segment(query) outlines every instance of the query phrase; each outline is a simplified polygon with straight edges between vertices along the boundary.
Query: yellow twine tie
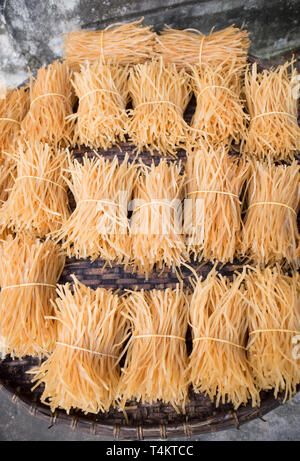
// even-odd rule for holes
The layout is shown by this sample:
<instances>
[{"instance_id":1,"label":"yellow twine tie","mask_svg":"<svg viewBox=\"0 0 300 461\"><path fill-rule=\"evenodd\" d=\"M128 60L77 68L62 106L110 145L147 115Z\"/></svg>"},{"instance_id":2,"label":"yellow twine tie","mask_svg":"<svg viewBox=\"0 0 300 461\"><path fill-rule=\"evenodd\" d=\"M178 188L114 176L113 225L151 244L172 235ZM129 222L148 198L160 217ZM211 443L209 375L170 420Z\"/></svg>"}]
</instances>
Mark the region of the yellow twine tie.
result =
<instances>
[{"instance_id":1,"label":"yellow twine tie","mask_svg":"<svg viewBox=\"0 0 300 461\"><path fill-rule=\"evenodd\" d=\"M104 92L114 94L118 96L120 96L118 92L116 91L105 89L96 89L91 91L90 91L82 96L82 97L79 98L79 103L83 99L91 94L99 92L100 93Z\"/></svg>"},{"instance_id":2,"label":"yellow twine tie","mask_svg":"<svg viewBox=\"0 0 300 461\"><path fill-rule=\"evenodd\" d=\"M2 287L2 291L6 289L17 288L21 287L36 286L43 286L47 287L56 288L56 285L44 283L35 282L31 282L29 283L25 283L13 285Z\"/></svg>"},{"instance_id":3,"label":"yellow twine tie","mask_svg":"<svg viewBox=\"0 0 300 461\"><path fill-rule=\"evenodd\" d=\"M199 193L213 193L225 195L232 196L235 198L239 199L239 196L236 194L229 192L225 191L211 190L197 190L195 191L190 192L186 195L191 195Z\"/></svg>"},{"instance_id":4,"label":"yellow twine tie","mask_svg":"<svg viewBox=\"0 0 300 461\"><path fill-rule=\"evenodd\" d=\"M44 181L48 182L60 188L65 192L67 192L65 188L61 185L60 184L53 181L49 179L43 177L27 175L26 175L16 178L15 182L22 179L26 178L30 178Z\"/></svg>"},{"instance_id":5,"label":"yellow twine tie","mask_svg":"<svg viewBox=\"0 0 300 461\"><path fill-rule=\"evenodd\" d=\"M104 63L105 63L104 52L104 30L101 30L100 33L100 61Z\"/></svg>"},{"instance_id":6,"label":"yellow twine tie","mask_svg":"<svg viewBox=\"0 0 300 461\"><path fill-rule=\"evenodd\" d=\"M185 338L178 336L172 335L154 334L141 334L143 335L138 335L132 336L132 339L147 338L155 337L162 338L176 339L178 340L185 341Z\"/></svg>"},{"instance_id":7,"label":"yellow twine tie","mask_svg":"<svg viewBox=\"0 0 300 461\"><path fill-rule=\"evenodd\" d=\"M127 213L127 208L123 205L110 200L102 199L83 199L78 201L77 204L87 202L91 202L104 203L104 204L117 206L124 209Z\"/></svg>"},{"instance_id":8,"label":"yellow twine tie","mask_svg":"<svg viewBox=\"0 0 300 461\"><path fill-rule=\"evenodd\" d=\"M230 341L218 338L210 337L198 337L193 339L193 342L200 341L209 340L217 342L219 342L223 343L228 344L241 349L246 350L246 348L245 347Z\"/></svg>"},{"instance_id":9,"label":"yellow twine tie","mask_svg":"<svg viewBox=\"0 0 300 461\"><path fill-rule=\"evenodd\" d=\"M22 124L18 121L14 119L2 117L1 116L0 121L8 121L16 123L20 125Z\"/></svg>"},{"instance_id":10,"label":"yellow twine tie","mask_svg":"<svg viewBox=\"0 0 300 461\"><path fill-rule=\"evenodd\" d=\"M253 120L254 120L261 117L268 115L277 114L283 114L295 119L297 122L297 116L294 115L287 112L279 111L270 111L272 112L267 112L259 114L251 118L250 124Z\"/></svg>"},{"instance_id":11,"label":"yellow twine tie","mask_svg":"<svg viewBox=\"0 0 300 461\"><path fill-rule=\"evenodd\" d=\"M252 204L248 207L248 210L255 206L260 205L276 205L284 207L288 209L297 217L297 213L296 212L293 208L288 205L284 203L279 202L267 201L262 201L260 202L256 202Z\"/></svg>"},{"instance_id":12,"label":"yellow twine tie","mask_svg":"<svg viewBox=\"0 0 300 461\"><path fill-rule=\"evenodd\" d=\"M249 331L249 336L250 335L263 332L282 332L294 334L300 334L300 331L285 329L257 329L259 330L254 330L250 332Z\"/></svg>"},{"instance_id":13,"label":"yellow twine tie","mask_svg":"<svg viewBox=\"0 0 300 461\"><path fill-rule=\"evenodd\" d=\"M199 64L201 67L202 63L202 54L204 41L206 37L204 34L203 37L202 37L200 46L199 51Z\"/></svg>"},{"instance_id":14,"label":"yellow twine tie","mask_svg":"<svg viewBox=\"0 0 300 461\"><path fill-rule=\"evenodd\" d=\"M61 97L65 99L67 102L67 98L62 94L58 93L46 93L41 95L40 95L33 99L30 104L30 108L38 99L45 97L52 96L56 96Z\"/></svg>"},{"instance_id":15,"label":"yellow twine tie","mask_svg":"<svg viewBox=\"0 0 300 461\"><path fill-rule=\"evenodd\" d=\"M56 341L56 344L59 345L67 347L71 349L82 351L94 354L112 358L117 359L118 359L118 356L117 356L110 354L100 352L77 346L67 344L62 342Z\"/></svg>"},{"instance_id":16,"label":"yellow twine tie","mask_svg":"<svg viewBox=\"0 0 300 461\"><path fill-rule=\"evenodd\" d=\"M212 88L218 88L223 89L229 92L232 96L236 97L237 95L228 88L223 86L215 85L210 85L212 86L207 86L202 89L199 93L197 97L198 98L200 97L202 93L206 91L207 89Z\"/></svg>"},{"instance_id":17,"label":"yellow twine tie","mask_svg":"<svg viewBox=\"0 0 300 461\"><path fill-rule=\"evenodd\" d=\"M132 211L135 212L142 208L146 206L151 206L153 204L163 205L167 206L171 208L176 212L177 211L175 207L170 204L169 203L158 200L152 200L152 201L145 203L139 206Z\"/></svg>"},{"instance_id":18,"label":"yellow twine tie","mask_svg":"<svg viewBox=\"0 0 300 461\"><path fill-rule=\"evenodd\" d=\"M173 106L181 112L182 112L182 108L177 105L174 103L170 101L166 100L154 100L152 101L144 102L137 105L134 109L136 109L140 107L145 105L158 104L163 104L165 103Z\"/></svg>"}]
</instances>

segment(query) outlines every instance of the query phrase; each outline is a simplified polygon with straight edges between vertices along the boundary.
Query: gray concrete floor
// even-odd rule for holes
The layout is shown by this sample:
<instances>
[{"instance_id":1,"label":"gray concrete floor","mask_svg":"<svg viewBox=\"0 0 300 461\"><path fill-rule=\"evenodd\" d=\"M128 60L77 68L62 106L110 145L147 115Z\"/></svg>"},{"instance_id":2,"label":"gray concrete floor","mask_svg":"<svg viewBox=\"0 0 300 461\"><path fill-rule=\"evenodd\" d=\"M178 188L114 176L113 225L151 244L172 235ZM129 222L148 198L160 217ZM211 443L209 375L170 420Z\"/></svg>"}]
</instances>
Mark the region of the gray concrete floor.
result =
<instances>
[{"instance_id":1,"label":"gray concrete floor","mask_svg":"<svg viewBox=\"0 0 300 461\"><path fill-rule=\"evenodd\" d=\"M281 406L264 416L264 421L257 419L242 426L239 430L233 429L215 433L191 437L195 441L296 441L300 441L300 392L291 401ZM80 441L111 440L107 438L103 439L99 436L95 436L87 434L83 434L75 430L73 431L63 426L58 426L50 428L47 422L34 417L30 415L22 408L12 403L5 395L0 393L0 441Z\"/></svg>"}]
</instances>

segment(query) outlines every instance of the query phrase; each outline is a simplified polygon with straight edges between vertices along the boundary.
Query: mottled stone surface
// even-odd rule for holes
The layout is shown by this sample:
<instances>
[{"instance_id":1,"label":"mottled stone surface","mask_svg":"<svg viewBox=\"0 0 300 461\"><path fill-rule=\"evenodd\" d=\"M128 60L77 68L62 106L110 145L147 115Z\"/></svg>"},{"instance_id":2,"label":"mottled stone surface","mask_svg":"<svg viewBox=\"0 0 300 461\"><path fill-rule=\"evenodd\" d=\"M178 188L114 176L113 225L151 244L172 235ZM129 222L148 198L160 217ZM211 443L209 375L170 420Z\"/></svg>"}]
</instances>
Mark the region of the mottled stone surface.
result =
<instances>
[{"instance_id":1,"label":"mottled stone surface","mask_svg":"<svg viewBox=\"0 0 300 461\"><path fill-rule=\"evenodd\" d=\"M130 1L118 0L46 0L0 0L0 77L5 76L8 84L21 83L28 65L33 70L63 54L61 34L79 28L101 28L115 22L136 20L144 15L146 24L153 24L157 30L165 23L178 28L197 28L207 34L214 25L218 30L234 23L240 27L243 23L251 34L251 53L260 57L266 57L300 47L300 2L296 0L202 0L198 1L182 0L134 0Z\"/></svg>"}]
</instances>

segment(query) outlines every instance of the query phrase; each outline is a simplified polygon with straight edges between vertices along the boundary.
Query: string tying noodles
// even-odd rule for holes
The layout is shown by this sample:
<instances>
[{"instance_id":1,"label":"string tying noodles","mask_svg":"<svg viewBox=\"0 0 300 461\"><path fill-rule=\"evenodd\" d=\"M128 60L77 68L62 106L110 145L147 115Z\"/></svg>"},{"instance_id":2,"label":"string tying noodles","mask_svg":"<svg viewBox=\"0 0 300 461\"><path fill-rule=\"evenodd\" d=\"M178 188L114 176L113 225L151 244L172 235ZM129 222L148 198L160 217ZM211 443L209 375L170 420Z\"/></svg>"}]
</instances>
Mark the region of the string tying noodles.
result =
<instances>
[{"instance_id":1,"label":"string tying noodles","mask_svg":"<svg viewBox=\"0 0 300 461\"><path fill-rule=\"evenodd\" d=\"M132 337L132 339L145 338L149 338L153 337L164 338L175 339L183 341L185 341L185 338L183 337L172 335L154 334L143 334L141 335L136 335Z\"/></svg>"},{"instance_id":2,"label":"string tying noodles","mask_svg":"<svg viewBox=\"0 0 300 461\"><path fill-rule=\"evenodd\" d=\"M235 97L236 97L236 94L227 87L219 85L211 85L204 87L199 93L197 96L197 99L200 98L200 97L204 91L205 92L208 88L209 89L219 88L227 91Z\"/></svg>"},{"instance_id":3,"label":"string tying noodles","mask_svg":"<svg viewBox=\"0 0 300 461\"><path fill-rule=\"evenodd\" d=\"M56 340L56 344L67 347L72 349L86 352L94 354L113 358L118 359L118 356L117 356L110 354L100 352L77 346L72 345L57 341Z\"/></svg>"},{"instance_id":4,"label":"string tying noodles","mask_svg":"<svg viewBox=\"0 0 300 461\"><path fill-rule=\"evenodd\" d=\"M51 180L50 179L38 176L29 175L25 175L23 176L17 177L15 181L18 181L25 178L30 178L45 181L50 183L56 186L61 188L65 193L66 191L66 190L63 186L58 183Z\"/></svg>"},{"instance_id":5,"label":"string tying noodles","mask_svg":"<svg viewBox=\"0 0 300 461\"><path fill-rule=\"evenodd\" d=\"M14 119L2 117L0 119L2 121L8 121L16 123L20 125L22 123Z\"/></svg>"},{"instance_id":6,"label":"string tying noodles","mask_svg":"<svg viewBox=\"0 0 300 461\"><path fill-rule=\"evenodd\" d=\"M104 62L102 63L105 63L104 52L104 30L101 30L100 33L100 60Z\"/></svg>"},{"instance_id":7,"label":"string tying noodles","mask_svg":"<svg viewBox=\"0 0 300 461\"><path fill-rule=\"evenodd\" d=\"M21 287L36 286L43 286L47 287L56 288L56 285L45 283L33 282L29 282L31 283L26 283L11 285L2 287L1 290L2 291L6 290L4 289L9 289Z\"/></svg>"},{"instance_id":8,"label":"string tying noodles","mask_svg":"<svg viewBox=\"0 0 300 461\"><path fill-rule=\"evenodd\" d=\"M281 206L286 208L293 212L295 215L296 217L297 215L297 214L295 210L291 207L288 205L284 203L279 202L267 201L260 201L262 202L258 202L251 204L248 208L248 210L255 206L259 205L263 205L267 204Z\"/></svg>"},{"instance_id":9,"label":"string tying noodles","mask_svg":"<svg viewBox=\"0 0 300 461\"><path fill-rule=\"evenodd\" d=\"M250 123L254 120L260 117L268 115L277 114L283 114L295 119L297 122L297 116L294 115L287 112L281 111L270 111L272 112L267 112L259 114L253 117L252 118Z\"/></svg>"},{"instance_id":10,"label":"string tying noodles","mask_svg":"<svg viewBox=\"0 0 300 461\"><path fill-rule=\"evenodd\" d=\"M142 106L154 104L167 104L171 105L177 109L182 113L184 113L183 112L182 108L170 101L166 100L155 100L151 101L143 102L139 104L134 108L136 109Z\"/></svg>"},{"instance_id":11,"label":"string tying noodles","mask_svg":"<svg viewBox=\"0 0 300 461\"><path fill-rule=\"evenodd\" d=\"M249 336L250 335L263 332L282 332L294 334L300 334L300 331L285 329L256 329L258 330L254 330L250 332L249 331Z\"/></svg>"},{"instance_id":12,"label":"string tying noodles","mask_svg":"<svg viewBox=\"0 0 300 461\"><path fill-rule=\"evenodd\" d=\"M167 206L172 209L176 212L177 211L175 207L170 204L169 203L158 200L152 200L139 206L135 209L132 211L135 212L142 208L146 206L152 206L150 205L155 204Z\"/></svg>"},{"instance_id":13,"label":"string tying noodles","mask_svg":"<svg viewBox=\"0 0 300 461\"><path fill-rule=\"evenodd\" d=\"M217 342L219 342L231 345L235 347L240 348L244 350L246 350L246 348L245 347L230 341L218 338L211 337L207 336L209 337L198 337L193 339L193 342L200 341L209 340Z\"/></svg>"},{"instance_id":14,"label":"string tying noodles","mask_svg":"<svg viewBox=\"0 0 300 461\"><path fill-rule=\"evenodd\" d=\"M190 192L186 195L191 195L199 193L213 193L226 195L234 197L238 199L239 199L239 196L236 194L229 192L225 191L211 190L197 190L195 191Z\"/></svg>"},{"instance_id":15,"label":"string tying noodles","mask_svg":"<svg viewBox=\"0 0 300 461\"><path fill-rule=\"evenodd\" d=\"M206 37L204 34L201 40L199 51L199 65L203 64L202 63L202 54L204 41Z\"/></svg>"},{"instance_id":16,"label":"string tying noodles","mask_svg":"<svg viewBox=\"0 0 300 461\"><path fill-rule=\"evenodd\" d=\"M104 92L117 95L118 97L120 94L119 92L107 89L102 88L100 89L95 89L88 92L79 98L79 102L83 100L86 97L92 94L97 93L102 93Z\"/></svg>"},{"instance_id":17,"label":"string tying noodles","mask_svg":"<svg viewBox=\"0 0 300 461\"><path fill-rule=\"evenodd\" d=\"M40 95L36 97L31 101L30 106L31 107L35 102L41 98L51 96L56 96L61 97L67 101L69 99L67 98L62 94L58 93L46 93L41 95Z\"/></svg>"},{"instance_id":18,"label":"string tying noodles","mask_svg":"<svg viewBox=\"0 0 300 461\"><path fill-rule=\"evenodd\" d=\"M123 205L115 202L111 200L99 199L82 199L77 202L78 204L80 203L91 202L104 203L104 204L117 206L123 209L127 212L127 208Z\"/></svg>"}]
</instances>

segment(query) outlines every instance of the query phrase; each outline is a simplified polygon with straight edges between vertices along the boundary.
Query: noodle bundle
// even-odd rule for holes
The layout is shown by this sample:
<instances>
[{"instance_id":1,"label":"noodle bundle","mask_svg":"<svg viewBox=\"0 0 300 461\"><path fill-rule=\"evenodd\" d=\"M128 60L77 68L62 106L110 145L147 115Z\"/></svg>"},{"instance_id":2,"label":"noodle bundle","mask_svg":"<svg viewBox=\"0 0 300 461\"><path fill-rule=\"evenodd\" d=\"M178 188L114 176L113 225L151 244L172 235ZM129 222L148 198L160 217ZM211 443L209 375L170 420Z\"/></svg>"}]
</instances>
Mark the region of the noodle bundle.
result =
<instances>
[{"instance_id":1,"label":"noodle bundle","mask_svg":"<svg viewBox=\"0 0 300 461\"><path fill-rule=\"evenodd\" d=\"M16 142L20 134L21 127L21 123L29 108L29 92L27 87L23 87L18 89L7 90L4 99L0 99L0 154L4 151L12 153L16 146Z\"/></svg>"},{"instance_id":2,"label":"noodle bundle","mask_svg":"<svg viewBox=\"0 0 300 461\"><path fill-rule=\"evenodd\" d=\"M31 146L19 144L18 153L12 157L17 162L17 172L14 184L7 200L4 204L0 211L0 226L10 228L15 231L22 231L27 230L39 237L42 237L60 228L62 224L69 216L69 212L67 190L65 182L62 176L62 169L66 164L66 152L63 150L58 150L46 144L38 143Z\"/></svg>"},{"instance_id":3,"label":"noodle bundle","mask_svg":"<svg viewBox=\"0 0 300 461\"><path fill-rule=\"evenodd\" d=\"M184 177L181 173L181 164L168 164L166 159L162 159L156 167L154 163L149 167L142 164L140 174L133 192L134 205L130 228L132 243L132 265L141 273L145 273L147 277L155 267L162 270L164 264L169 267L173 265L179 266L186 258L185 243L181 225L182 217L182 206Z\"/></svg>"},{"instance_id":4,"label":"noodle bundle","mask_svg":"<svg viewBox=\"0 0 300 461\"><path fill-rule=\"evenodd\" d=\"M76 30L65 35L65 50L66 54L65 58L68 65L72 70L79 70L81 64L85 64L87 61L91 63L102 61L114 61L122 65L134 65L138 63L142 63L152 56L154 47L156 34L152 31L150 26L141 26L141 20L129 23L122 23L112 24L103 30Z\"/></svg>"},{"instance_id":5,"label":"noodle bundle","mask_svg":"<svg viewBox=\"0 0 300 461\"><path fill-rule=\"evenodd\" d=\"M0 160L0 207L7 200L11 189L14 183L14 180L15 166L12 162L6 161L8 160L1 162Z\"/></svg>"},{"instance_id":6,"label":"noodle bundle","mask_svg":"<svg viewBox=\"0 0 300 461\"><path fill-rule=\"evenodd\" d=\"M70 119L78 121L75 127L74 139L73 144L89 146L91 148L102 148L106 150L115 144L121 141L125 141L126 126L127 120L126 108L127 100L127 86L128 68L115 65L106 65L101 62L92 65L82 66L80 72L74 74L74 79L73 83L79 102L77 113L71 116Z\"/></svg>"},{"instance_id":7,"label":"noodle bundle","mask_svg":"<svg viewBox=\"0 0 300 461\"><path fill-rule=\"evenodd\" d=\"M161 59L159 60L153 60L144 64L140 64L130 69L129 85L129 92L132 99L133 107L129 112L128 132L131 140L137 147L139 153L145 148L149 149L152 154L155 149L161 154L166 154L176 156L176 150L181 147L185 146L188 127L183 118L183 113L189 102L191 93L188 74L183 70L177 71L175 65L164 65Z\"/></svg>"},{"instance_id":8,"label":"noodle bundle","mask_svg":"<svg viewBox=\"0 0 300 461\"><path fill-rule=\"evenodd\" d=\"M190 322L192 330L193 344L193 349L189 359L189 366L186 373L196 393L204 392L211 400L215 400L217 408L222 403L231 402L235 409L252 399L252 405L257 406L260 401L258 392L255 387L246 355L246 347L248 323L247 314L247 304L243 299L244 288L242 284L245 277L245 272L235 276L232 281L218 274L214 268L204 280L198 279L190 303Z\"/></svg>"},{"instance_id":9,"label":"noodle bundle","mask_svg":"<svg viewBox=\"0 0 300 461\"><path fill-rule=\"evenodd\" d=\"M187 309L185 297L181 288L178 284L176 289L157 290L132 292L125 301L125 311L124 316L131 322L132 335L127 346L128 348L119 386L119 393L121 400L121 407L125 407L126 401L134 398L138 401L151 403L160 399L165 403L170 403L176 410L179 405L184 408L187 397L188 386L184 378L184 373L188 360L185 339L187 328Z\"/></svg>"},{"instance_id":10,"label":"noodle bundle","mask_svg":"<svg viewBox=\"0 0 300 461\"><path fill-rule=\"evenodd\" d=\"M192 87L197 101L195 113L192 118L189 137L193 145L197 145L202 138L212 145L218 146L221 142L226 145L230 145L233 140L236 144L240 141L241 137L245 137L246 125L246 115L243 110L243 106L239 96L240 88L240 77L234 62L227 73L223 72L224 66L213 67L206 65L204 73L199 65L191 67L192 79Z\"/></svg>"},{"instance_id":11,"label":"noodle bundle","mask_svg":"<svg viewBox=\"0 0 300 461\"><path fill-rule=\"evenodd\" d=\"M47 67L41 67L38 71L36 79L31 78L30 85L30 108L27 114L21 123L22 133L25 139L31 143L40 142L44 142L56 145L68 145L71 141L73 127L71 122L65 119L73 113L74 95L70 78L71 74L66 64L55 60L52 64Z\"/></svg>"},{"instance_id":12,"label":"noodle bundle","mask_svg":"<svg viewBox=\"0 0 300 461\"><path fill-rule=\"evenodd\" d=\"M4 360L6 355L7 355L8 348L4 338L0 336L0 360Z\"/></svg>"},{"instance_id":13,"label":"noodle bundle","mask_svg":"<svg viewBox=\"0 0 300 461\"><path fill-rule=\"evenodd\" d=\"M297 248L299 244L299 233L297 225L297 213L299 209L300 188L299 190L300 168L296 161L289 165L272 165L269 158L268 163L252 162L252 170L247 189L248 205L243 230L241 237L240 250L242 255L248 254L254 261L260 264L272 264L277 261L285 260L290 264L300 265L297 256Z\"/></svg>"},{"instance_id":14,"label":"noodle bundle","mask_svg":"<svg viewBox=\"0 0 300 461\"><path fill-rule=\"evenodd\" d=\"M296 386L300 383L300 357L294 345L299 344L300 334L300 280L299 273L294 272L291 277L283 274L280 268L278 264L274 267L262 270L258 268L248 275L246 297L249 304L248 310L249 324L248 357L256 385L262 390L274 389L275 399L280 392L284 392L284 400L290 398L297 390Z\"/></svg>"},{"instance_id":15,"label":"noodle bundle","mask_svg":"<svg viewBox=\"0 0 300 461\"><path fill-rule=\"evenodd\" d=\"M14 179L16 167L14 163L7 160L1 161L0 159L0 211L1 208L8 198L11 190L14 184ZM6 238L9 233L8 229L4 227L0 228L0 241ZM1 210L0 215L1 217ZM1 345L0 348L1 351Z\"/></svg>"},{"instance_id":16,"label":"noodle bundle","mask_svg":"<svg viewBox=\"0 0 300 461\"><path fill-rule=\"evenodd\" d=\"M287 62L285 65L281 66L274 70L265 70L261 73L257 73L257 67L256 62L252 67L252 71L247 73L245 79L245 92L247 104L250 116L250 124L246 139L243 142L242 149L246 152L259 158L263 158L267 155L271 155L274 160L286 160L293 156L291 155L300 149L300 130L297 119L298 113L298 100L294 93L295 81L297 73L294 68L289 72L289 68L292 64Z\"/></svg>"},{"instance_id":17,"label":"noodle bundle","mask_svg":"<svg viewBox=\"0 0 300 461\"><path fill-rule=\"evenodd\" d=\"M17 357L22 357L27 355L42 356L53 350L56 338L56 331L53 320L45 318L53 313L50 301L55 297L55 286L62 272L64 265L64 258L61 254L59 249L50 239L42 242L26 234L19 234L14 239L10 235L0 246L0 283L1 287L0 298L0 334L4 339L8 352Z\"/></svg>"},{"instance_id":18,"label":"noodle bundle","mask_svg":"<svg viewBox=\"0 0 300 461\"><path fill-rule=\"evenodd\" d=\"M73 163L69 157L69 172L71 179L66 181L75 198L76 208L61 230L56 235L57 239L62 239L62 246L68 256L74 256L78 258L85 258L89 257L93 260L100 257L108 261L114 261L123 262L128 260L130 256L130 242L128 236L128 225L127 210L136 177L136 165L128 163L127 154L120 166L116 156L112 161L101 156L95 157L90 159L85 155L82 165L77 159Z\"/></svg>"},{"instance_id":19,"label":"noodle bundle","mask_svg":"<svg viewBox=\"0 0 300 461\"><path fill-rule=\"evenodd\" d=\"M240 159L229 156L226 149L222 147L212 149L203 144L199 150L188 156L186 167L187 200L185 200L185 229L188 252L194 255L194 259L218 260L224 262L232 262L237 251L242 227L241 206L239 199L244 183L248 176L249 169L245 159Z\"/></svg>"},{"instance_id":20,"label":"noodle bundle","mask_svg":"<svg viewBox=\"0 0 300 461\"><path fill-rule=\"evenodd\" d=\"M247 61L247 55L250 44L247 31L232 26L216 32L212 32L207 36L195 29L177 30L167 26L156 39L157 43L156 51L163 56L165 63L174 63L177 67L182 68L197 64L204 65L219 65L230 60L236 63L237 69L245 65Z\"/></svg>"},{"instance_id":21,"label":"noodle bundle","mask_svg":"<svg viewBox=\"0 0 300 461\"><path fill-rule=\"evenodd\" d=\"M43 403L50 406L53 412L57 408L62 408L69 413L72 408L80 409L86 413L95 413L108 411L111 404L114 403L120 372L118 361L121 349L120 343L124 341L127 330L127 320L121 315L122 309L121 298L111 290L100 288L93 290L78 282L74 276L74 284L71 289L70 283L57 288L58 297L54 305L57 328L57 340L55 348L52 354L38 369L34 370L35 376L33 381L37 381L35 388L43 382L45 386L41 399Z\"/></svg>"}]
</instances>

